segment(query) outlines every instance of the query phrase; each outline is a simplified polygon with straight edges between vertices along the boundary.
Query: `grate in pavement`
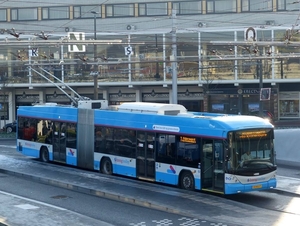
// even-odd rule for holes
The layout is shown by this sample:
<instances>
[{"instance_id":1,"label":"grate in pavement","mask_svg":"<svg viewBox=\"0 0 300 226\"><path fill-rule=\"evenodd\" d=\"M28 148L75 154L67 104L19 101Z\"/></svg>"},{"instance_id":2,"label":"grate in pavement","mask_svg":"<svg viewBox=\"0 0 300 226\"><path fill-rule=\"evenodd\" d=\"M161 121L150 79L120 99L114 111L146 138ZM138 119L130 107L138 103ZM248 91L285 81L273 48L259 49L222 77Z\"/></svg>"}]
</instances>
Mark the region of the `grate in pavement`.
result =
<instances>
[{"instance_id":1,"label":"grate in pavement","mask_svg":"<svg viewBox=\"0 0 300 226\"><path fill-rule=\"evenodd\" d=\"M58 196L53 196L50 198L57 199L64 199L68 198L68 196L62 195L56 195ZM0 226L1 226L1 225L0 224Z\"/></svg>"}]
</instances>

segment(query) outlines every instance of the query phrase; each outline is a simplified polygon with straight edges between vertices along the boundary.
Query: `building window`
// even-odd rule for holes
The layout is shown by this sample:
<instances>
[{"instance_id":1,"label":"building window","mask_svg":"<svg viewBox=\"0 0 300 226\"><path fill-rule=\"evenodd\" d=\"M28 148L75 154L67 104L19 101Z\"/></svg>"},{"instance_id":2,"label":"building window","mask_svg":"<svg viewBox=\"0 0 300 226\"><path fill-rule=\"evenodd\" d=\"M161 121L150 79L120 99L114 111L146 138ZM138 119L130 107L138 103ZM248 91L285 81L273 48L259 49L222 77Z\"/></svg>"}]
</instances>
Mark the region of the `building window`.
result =
<instances>
[{"instance_id":1,"label":"building window","mask_svg":"<svg viewBox=\"0 0 300 226\"><path fill-rule=\"evenodd\" d=\"M15 9L11 9L11 19L12 21L23 20L36 20L38 19L37 14L37 8L25 8L19 9L21 8L17 8Z\"/></svg>"},{"instance_id":2,"label":"building window","mask_svg":"<svg viewBox=\"0 0 300 226\"><path fill-rule=\"evenodd\" d=\"M0 21L7 21L7 14L6 9L1 9L0 12Z\"/></svg>"},{"instance_id":3,"label":"building window","mask_svg":"<svg viewBox=\"0 0 300 226\"><path fill-rule=\"evenodd\" d=\"M106 5L106 17L130 17L134 16L134 4L122 4L118 5Z\"/></svg>"},{"instance_id":4,"label":"building window","mask_svg":"<svg viewBox=\"0 0 300 226\"><path fill-rule=\"evenodd\" d=\"M101 6L97 5L91 5L87 6L74 6L74 18L92 18L95 16L91 13L92 11L97 12L97 17L100 18L101 16Z\"/></svg>"},{"instance_id":5,"label":"building window","mask_svg":"<svg viewBox=\"0 0 300 226\"><path fill-rule=\"evenodd\" d=\"M282 118L298 118L299 116L299 92L281 92L279 95L279 110L280 108L279 117Z\"/></svg>"},{"instance_id":6,"label":"building window","mask_svg":"<svg viewBox=\"0 0 300 226\"><path fill-rule=\"evenodd\" d=\"M0 107L0 120L9 120L8 107L8 103L6 102L2 102L1 100ZM3 96L0 98L3 99Z\"/></svg>"},{"instance_id":7,"label":"building window","mask_svg":"<svg viewBox=\"0 0 300 226\"><path fill-rule=\"evenodd\" d=\"M43 20L54 19L69 19L69 7L65 6L67 7L52 7L42 8L42 18Z\"/></svg>"},{"instance_id":8,"label":"building window","mask_svg":"<svg viewBox=\"0 0 300 226\"><path fill-rule=\"evenodd\" d=\"M257 0L242 0L242 12L246 12L251 11L251 12L260 11L272 11L273 7L272 0L263 0L265 1Z\"/></svg>"},{"instance_id":9,"label":"building window","mask_svg":"<svg viewBox=\"0 0 300 226\"><path fill-rule=\"evenodd\" d=\"M144 4L139 4L139 16L146 16L163 15L167 15L167 3L146 3Z\"/></svg>"},{"instance_id":10,"label":"building window","mask_svg":"<svg viewBox=\"0 0 300 226\"><path fill-rule=\"evenodd\" d=\"M201 14L202 12L202 1L188 1L186 2L177 2L173 3L173 9L176 9L176 13L179 15L190 14Z\"/></svg>"},{"instance_id":11,"label":"building window","mask_svg":"<svg viewBox=\"0 0 300 226\"><path fill-rule=\"evenodd\" d=\"M228 13L237 12L237 9L236 4L237 6L236 0L208 0L207 3L207 13Z\"/></svg>"},{"instance_id":12,"label":"building window","mask_svg":"<svg viewBox=\"0 0 300 226\"><path fill-rule=\"evenodd\" d=\"M287 117L285 118L299 117L299 100L281 100L279 101L280 109L280 117L282 118Z\"/></svg>"},{"instance_id":13,"label":"building window","mask_svg":"<svg viewBox=\"0 0 300 226\"><path fill-rule=\"evenodd\" d=\"M291 11L296 10L298 11L300 7L300 2L293 0L277 0L277 10L286 10Z\"/></svg>"}]
</instances>

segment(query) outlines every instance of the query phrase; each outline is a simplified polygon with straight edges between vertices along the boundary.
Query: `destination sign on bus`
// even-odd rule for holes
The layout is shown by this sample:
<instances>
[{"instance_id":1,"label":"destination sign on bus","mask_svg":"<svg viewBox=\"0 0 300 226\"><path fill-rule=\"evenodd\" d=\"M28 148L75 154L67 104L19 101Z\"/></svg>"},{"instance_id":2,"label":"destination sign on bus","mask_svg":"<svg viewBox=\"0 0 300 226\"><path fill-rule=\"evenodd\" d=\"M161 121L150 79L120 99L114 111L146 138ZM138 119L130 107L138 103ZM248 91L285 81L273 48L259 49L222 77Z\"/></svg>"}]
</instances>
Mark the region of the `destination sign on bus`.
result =
<instances>
[{"instance_id":1,"label":"destination sign on bus","mask_svg":"<svg viewBox=\"0 0 300 226\"><path fill-rule=\"evenodd\" d=\"M190 143L194 143L192 144L196 143L196 138L181 136L180 137L180 142Z\"/></svg>"},{"instance_id":2,"label":"destination sign on bus","mask_svg":"<svg viewBox=\"0 0 300 226\"><path fill-rule=\"evenodd\" d=\"M238 138L242 139L249 138L260 138L267 137L267 131L263 130L264 131L246 131L239 133L237 133Z\"/></svg>"}]
</instances>

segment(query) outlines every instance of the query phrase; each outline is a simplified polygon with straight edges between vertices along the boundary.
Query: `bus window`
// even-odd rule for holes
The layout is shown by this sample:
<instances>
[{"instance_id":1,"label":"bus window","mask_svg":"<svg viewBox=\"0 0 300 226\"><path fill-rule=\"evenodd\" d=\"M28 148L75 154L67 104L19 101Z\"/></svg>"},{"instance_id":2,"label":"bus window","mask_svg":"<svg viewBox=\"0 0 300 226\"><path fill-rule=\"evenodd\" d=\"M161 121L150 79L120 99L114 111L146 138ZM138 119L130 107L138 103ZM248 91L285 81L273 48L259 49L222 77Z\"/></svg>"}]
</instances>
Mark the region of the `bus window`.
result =
<instances>
[{"instance_id":1,"label":"bus window","mask_svg":"<svg viewBox=\"0 0 300 226\"><path fill-rule=\"evenodd\" d=\"M103 133L104 138L105 136L105 148L104 153L106 153L115 154L114 145L114 141L113 137L114 135L113 131L115 131L111 128L105 127L106 128L102 131Z\"/></svg>"},{"instance_id":2,"label":"bus window","mask_svg":"<svg viewBox=\"0 0 300 226\"><path fill-rule=\"evenodd\" d=\"M157 151L156 158L158 162L162 162L172 164L176 163L175 162L176 150L175 141L175 137L174 135L162 134L157 134L157 138L158 142L156 142L157 147L156 149Z\"/></svg>"},{"instance_id":3,"label":"bus window","mask_svg":"<svg viewBox=\"0 0 300 226\"><path fill-rule=\"evenodd\" d=\"M147 158L149 159L153 159L154 161L154 149L155 135L151 133L148 133L147 136Z\"/></svg>"},{"instance_id":4,"label":"bus window","mask_svg":"<svg viewBox=\"0 0 300 226\"><path fill-rule=\"evenodd\" d=\"M66 147L72 148L76 148L77 135L76 124L74 123L68 123L66 126Z\"/></svg>"},{"instance_id":5,"label":"bus window","mask_svg":"<svg viewBox=\"0 0 300 226\"><path fill-rule=\"evenodd\" d=\"M179 140L177 144L177 162L181 165L193 167L198 167L198 165L200 162L200 154L199 147L197 139L193 137L179 136Z\"/></svg>"},{"instance_id":6,"label":"bus window","mask_svg":"<svg viewBox=\"0 0 300 226\"><path fill-rule=\"evenodd\" d=\"M95 126L95 146L94 148L95 152L100 152L105 153L105 128L97 126Z\"/></svg>"},{"instance_id":7,"label":"bus window","mask_svg":"<svg viewBox=\"0 0 300 226\"><path fill-rule=\"evenodd\" d=\"M122 129L118 129L118 135L117 133L118 139L116 139L115 148L119 150L119 154L120 156L129 157L133 157L135 156L136 140L136 133L134 130Z\"/></svg>"},{"instance_id":8,"label":"bus window","mask_svg":"<svg viewBox=\"0 0 300 226\"><path fill-rule=\"evenodd\" d=\"M18 139L22 139L30 141L36 141L37 139L37 120L31 118L27 118L19 117L18 121L19 125L18 130Z\"/></svg>"}]
</instances>

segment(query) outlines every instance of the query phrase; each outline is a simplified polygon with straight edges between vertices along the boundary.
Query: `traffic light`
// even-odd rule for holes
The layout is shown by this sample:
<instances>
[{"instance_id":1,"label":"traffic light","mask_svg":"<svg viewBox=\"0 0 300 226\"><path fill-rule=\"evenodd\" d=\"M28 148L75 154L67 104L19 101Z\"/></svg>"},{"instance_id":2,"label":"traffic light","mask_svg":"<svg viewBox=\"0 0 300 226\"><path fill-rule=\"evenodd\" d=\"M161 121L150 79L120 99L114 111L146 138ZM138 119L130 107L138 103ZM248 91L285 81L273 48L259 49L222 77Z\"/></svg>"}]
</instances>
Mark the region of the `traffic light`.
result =
<instances>
[{"instance_id":1,"label":"traffic light","mask_svg":"<svg viewBox=\"0 0 300 226\"><path fill-rule=\"evenodd\" d=\"M271 90L271 88L261 88L260 95L260 100L262 101L266 100L270 100Z\"/></svg>"}]
</instances>

